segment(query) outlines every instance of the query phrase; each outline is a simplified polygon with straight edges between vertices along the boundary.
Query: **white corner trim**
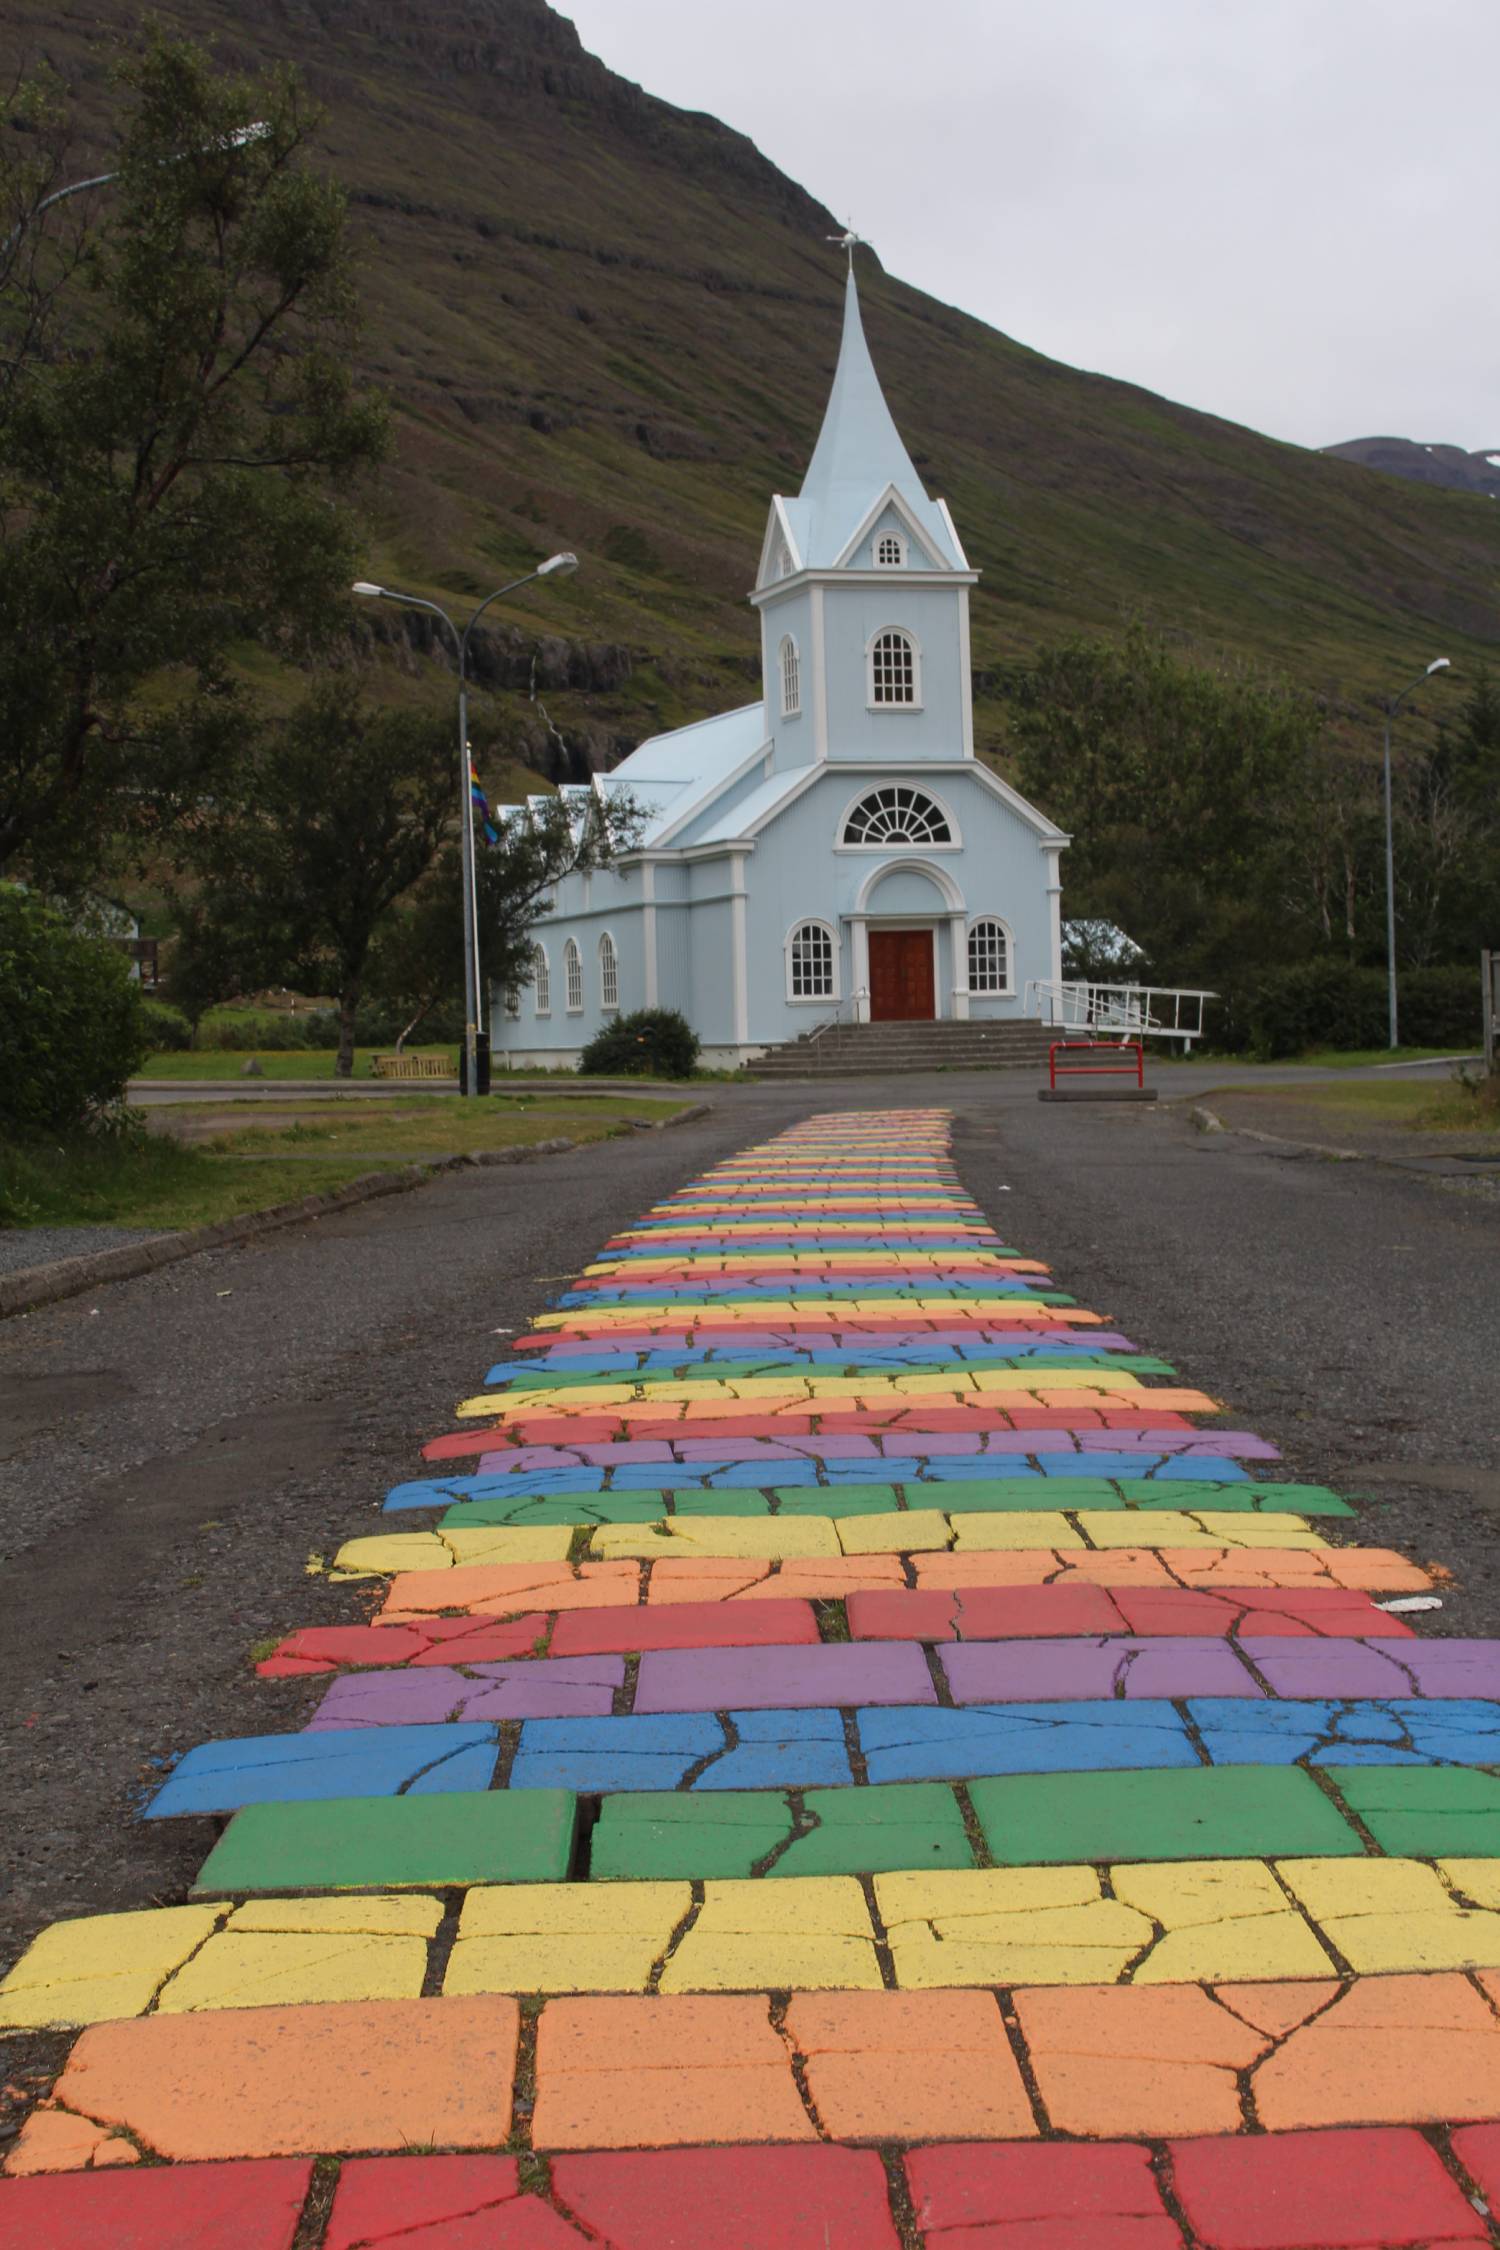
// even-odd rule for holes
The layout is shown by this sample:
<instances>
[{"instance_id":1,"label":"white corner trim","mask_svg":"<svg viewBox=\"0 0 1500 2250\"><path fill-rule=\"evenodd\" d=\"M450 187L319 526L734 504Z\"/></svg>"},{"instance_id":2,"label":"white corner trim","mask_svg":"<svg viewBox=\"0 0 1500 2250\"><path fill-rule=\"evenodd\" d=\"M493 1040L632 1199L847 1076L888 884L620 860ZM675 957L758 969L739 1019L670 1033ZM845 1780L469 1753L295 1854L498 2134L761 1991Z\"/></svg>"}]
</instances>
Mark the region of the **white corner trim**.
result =
<instances>
[{"instance_id":1,"label":"white corner trim","mask_svg":"<svg viewBox=\"0 0 1500 2250\"><path fill-rule=\"evenodd\" d=\"M826 761L829 751L828 705L824 589L820 584L810 589L809 612L813 678L812 682L813 704L814 751L817 760Z\"/></svg>"},{"instance_id":2,"label":"white corner trim","mask_svg":"<svg viewBox=\"0 0 1500 2250\"><path fill-rule=\"evenodd\" d=\"M971 569L967 556L946 500L938 497L934 503L946 526L961 567L967 572Z\"/></svg>"},{"instance_id":3,"label":"white corner trim","mask_svg":"<svg viewBox=\"0 0 1500 2250\"><path fill-rule=\"evenodd\" d=\"M744 876L744 856L734 852L731 856L731 912L733 977L734 1039L742 1046L748 1042L748 1017L747 899Z\"/></svg>"},{"instance_id":4,"label":"white corner trim","mask_svg":"<svg viewBox=\"0 0 1500 2250\"><path fill-rule=\"evenodd\" d=\"M970 620L968 593L966 588L959 593L959 681L964 755L972 760L975 754Z\"/></svg>"},{"instance_id":5,"label":"white corner trim","mask_svg":"<svg viewBox=\"0 0 1500 2250\"><path fill-rule=\"evenodd\" d=\"M659 973L655 886L655 863L648 860L642 864L642 922L644 985L644 1005L651 1010L659 1005Z\"/></svg>"}]
</instances>

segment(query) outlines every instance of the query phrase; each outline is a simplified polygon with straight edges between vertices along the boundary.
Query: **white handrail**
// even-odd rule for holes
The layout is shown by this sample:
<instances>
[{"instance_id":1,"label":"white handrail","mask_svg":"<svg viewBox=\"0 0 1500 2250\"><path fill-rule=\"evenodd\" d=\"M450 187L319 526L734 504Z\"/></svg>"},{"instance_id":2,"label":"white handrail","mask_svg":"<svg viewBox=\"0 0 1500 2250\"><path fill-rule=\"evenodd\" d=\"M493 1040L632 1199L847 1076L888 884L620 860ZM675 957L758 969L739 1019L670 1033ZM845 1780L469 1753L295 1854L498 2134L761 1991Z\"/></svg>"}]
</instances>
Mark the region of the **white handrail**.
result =
<instances>
[{"instance_id":1,"label":"white handrail","mask_svg":"<svg viewBox=\"0 0 1500 2250\"><path fill-rule=\"evenodd\" d=\"M1109 984L1085 980L1031 980L1027 981L1022 1010L1058 1028L1083 1031L1126 1039L1157 1036L1179 1038L1188 1046L1203 1035L1204 1003L1219 997L1215 992L1197 988L1174 988L1132 983Z\"/></svg>"}]
</instances>

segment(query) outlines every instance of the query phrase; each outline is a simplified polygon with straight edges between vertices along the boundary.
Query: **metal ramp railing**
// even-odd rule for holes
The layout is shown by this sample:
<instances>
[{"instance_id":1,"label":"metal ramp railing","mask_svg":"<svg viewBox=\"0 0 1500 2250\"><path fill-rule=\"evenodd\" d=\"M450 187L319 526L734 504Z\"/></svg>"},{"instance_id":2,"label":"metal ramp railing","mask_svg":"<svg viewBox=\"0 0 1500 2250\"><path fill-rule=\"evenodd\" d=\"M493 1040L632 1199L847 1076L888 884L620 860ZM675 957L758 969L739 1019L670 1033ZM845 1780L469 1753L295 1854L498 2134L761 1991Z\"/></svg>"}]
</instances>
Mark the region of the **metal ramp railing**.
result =
<instances>
[{"instance_id":1,"label":"metal ramp railing","mask_svg":"<svg viewBox=\"0 0 1500 2250\"><path fill-rule=\"evenodd\" d=\"M1054 1026L1120 1038L1163 1037L1181 1039L1187 1048L1204 1034L1204 1005L1219 996L1212 991L1131 983L1031 979L1026 984L1022 1011Z\"/></svg>"}]
</instances>

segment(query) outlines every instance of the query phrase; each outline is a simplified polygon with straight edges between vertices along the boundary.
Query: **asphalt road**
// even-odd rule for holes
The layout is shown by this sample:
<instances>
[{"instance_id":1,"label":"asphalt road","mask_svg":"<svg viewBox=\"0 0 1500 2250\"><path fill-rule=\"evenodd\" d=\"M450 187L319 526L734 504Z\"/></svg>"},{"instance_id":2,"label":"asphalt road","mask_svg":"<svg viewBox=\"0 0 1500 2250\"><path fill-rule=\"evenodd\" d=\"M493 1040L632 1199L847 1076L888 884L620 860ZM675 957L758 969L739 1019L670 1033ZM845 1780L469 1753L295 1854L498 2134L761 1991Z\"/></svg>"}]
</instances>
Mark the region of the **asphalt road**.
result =
<instances>
[{"instance_id":1,"label":"asphalt road","mask_svg":"<svg viewBox=\"0 0 1500 2250\"><path fill-rule=\"evenodd\" d=\"M1064 1283L1286 1450L1289 1472L1371 1495L1375 1537L1456 1573L1435 1631L1500 1632L1500 1574L1493 1535L1500 1504L1500 1197L1378 1167L1289 1158L1237 1137L1198 1135L1181 1111L1039 1106L1029 1075L1000 1073L810 1086L713 1088L709 1119L519 1167L445 1175L426 1187L0 1324L0 1706L6 1714L0 1854L0 1963L52 1917L180 1899L211 1838L208 1823L143 1824L130 1817L164 1761L206 1736L294 1727L319 1684L256 1682L247 1651L296 1625L361 1616L361 1593L308 1574L309 1561L376 1520L380 1499L489 1363L619 1224L726 1152L820 1108L944 1105L954 1111L962 1177L1010 1240L1053 1263ZM1170 1074L1172 1093L1192 1091L1198 1068Z\"/></svg>"}]
</instances>

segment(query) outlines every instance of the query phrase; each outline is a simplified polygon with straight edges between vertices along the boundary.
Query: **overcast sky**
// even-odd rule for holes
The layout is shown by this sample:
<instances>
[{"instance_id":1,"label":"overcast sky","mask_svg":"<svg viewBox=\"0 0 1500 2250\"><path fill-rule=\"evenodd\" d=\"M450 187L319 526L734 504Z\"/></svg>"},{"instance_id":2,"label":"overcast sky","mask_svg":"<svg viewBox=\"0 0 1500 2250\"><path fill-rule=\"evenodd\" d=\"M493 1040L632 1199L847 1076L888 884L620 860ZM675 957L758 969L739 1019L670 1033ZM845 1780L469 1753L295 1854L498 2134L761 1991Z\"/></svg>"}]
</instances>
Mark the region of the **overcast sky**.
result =
<instances>
[{"instance_id":1,"label":"overcast sky","mask_svg":"<svg viewBox=\"0 0 1500 2250\"><path fill-rule=\"evenodd\" d=\"M593 53L664 99L724 118L870 240L892 272L1062 361L1111 374L1305 445L1384 433L1500 451L1500 0L921 0L556 0Z\"/></svg>"}]
</instances>

